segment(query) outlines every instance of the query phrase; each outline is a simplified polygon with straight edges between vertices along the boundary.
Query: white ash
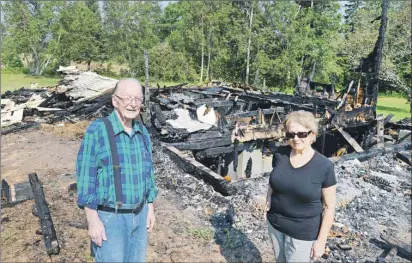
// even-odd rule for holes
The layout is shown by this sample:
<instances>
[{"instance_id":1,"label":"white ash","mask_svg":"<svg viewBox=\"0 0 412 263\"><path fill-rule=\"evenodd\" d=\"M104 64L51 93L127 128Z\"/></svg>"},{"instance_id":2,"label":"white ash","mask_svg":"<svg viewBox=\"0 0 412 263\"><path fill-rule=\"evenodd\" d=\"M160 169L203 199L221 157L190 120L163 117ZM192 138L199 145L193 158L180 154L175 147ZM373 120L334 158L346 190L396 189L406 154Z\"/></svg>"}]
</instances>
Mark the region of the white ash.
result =
<instances>
[{"instance_id":1,"label":"white ash","mask_svg":"<svg viewBox=\"0 0 412 263\"><path fill-rule=\"evenodd\" d=\"M379 244L383 242L379 236L385 229L395 236L403 234L411 234L411 197L410 168L391 155L379 156L365 162L349 161L335 165L335 172L338 180L337 189L337 205L335 217L335 222L346 227L350 233L346 236L329 238L327 245L331 250L327 259L322 257L321 262L374 262L382 254L383 249ZM271 243L267 231L267 227L263 209L266 196L268 181L268 175L261 177L237 181L230 183L238 190L235 195L225 197L215 192L211 186L194 176L181 171L177 166L159 146L154 148L154 157L157 180L157 184L161 191L169 191L177 194L179 206L189 212L207 207L213 210L213 216L198 219L206 227L214 227L216 233L215 242L224 244L229 234L233 236L237 244L231 244L235 255L240 252L236 250L240 245L243 261L255 261L260 256L258 250L271 253ZM338 245L348 244L351 249L343 251ZM397 256L395 262L411 262L404 258ZM240 260L233 255L233 261ZM247 257L243 254L247 250Z\"/></svg>"}]
</instances>

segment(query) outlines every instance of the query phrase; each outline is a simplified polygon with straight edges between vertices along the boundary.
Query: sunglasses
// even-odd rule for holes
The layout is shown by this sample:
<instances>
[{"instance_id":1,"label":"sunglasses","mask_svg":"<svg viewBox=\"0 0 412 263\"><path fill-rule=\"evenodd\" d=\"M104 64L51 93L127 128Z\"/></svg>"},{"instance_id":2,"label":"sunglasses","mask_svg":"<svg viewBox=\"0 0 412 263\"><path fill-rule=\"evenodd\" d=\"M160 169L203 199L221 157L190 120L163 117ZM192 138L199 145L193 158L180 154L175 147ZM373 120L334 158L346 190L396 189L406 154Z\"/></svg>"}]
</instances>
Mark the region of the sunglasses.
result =
<instances>
[{"instance_id":1,"label":"sunglasses","mask_svg":"<svg viewBox=\"0 0 412 263\"><path fill-rule=\"evenodd\" d=\"M285 137L288 139L293 139L296 135L299 138L307 138L308 136L312 131L307 131L309 132L286 132Z\"/></svg>"}]
</instances>

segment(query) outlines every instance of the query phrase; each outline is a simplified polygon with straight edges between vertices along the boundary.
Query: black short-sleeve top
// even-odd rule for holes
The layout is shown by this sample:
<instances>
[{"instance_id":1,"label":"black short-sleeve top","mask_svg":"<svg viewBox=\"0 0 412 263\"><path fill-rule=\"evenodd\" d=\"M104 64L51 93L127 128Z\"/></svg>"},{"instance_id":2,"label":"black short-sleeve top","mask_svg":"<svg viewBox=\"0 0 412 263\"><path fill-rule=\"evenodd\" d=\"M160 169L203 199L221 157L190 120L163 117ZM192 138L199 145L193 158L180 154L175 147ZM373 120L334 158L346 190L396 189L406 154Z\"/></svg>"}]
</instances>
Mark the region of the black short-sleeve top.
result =
<instances>
[{"instance_id":1,"label":"black short-sleeve top","mask_svg":"<svg viewBox=\"0 0 412 263\"><path fill-rule=\"evenodd\" d=\"M316 151L314 155L308 163L301 167L295 168L291 165L290 160L291 146L283 146L278 148L273 157L273 169L270 176L269 183L273 191L271 198L271 202L270 209L267 214L267 219L272 226L279 231L293 238L301 240L316 240L320 229L321 221L321 216L323 207L322 200L322 188L326 188L336 184L336 180L333 163L327 158Z\"/></svg>"}]
</instances>

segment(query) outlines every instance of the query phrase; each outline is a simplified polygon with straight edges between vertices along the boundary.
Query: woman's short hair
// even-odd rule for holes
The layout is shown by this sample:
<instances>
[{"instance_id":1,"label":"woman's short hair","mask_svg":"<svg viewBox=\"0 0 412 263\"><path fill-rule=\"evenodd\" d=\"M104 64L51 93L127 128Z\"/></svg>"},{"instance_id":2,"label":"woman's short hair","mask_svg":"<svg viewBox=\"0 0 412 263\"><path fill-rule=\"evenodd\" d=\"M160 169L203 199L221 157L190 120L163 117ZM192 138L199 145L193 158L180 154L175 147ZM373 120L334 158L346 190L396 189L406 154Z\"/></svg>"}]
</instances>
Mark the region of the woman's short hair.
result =
<instances>
[{"instance_id":1,"label":"woman's short hair","mask_svg":"<svg viewBox=\"0 0 412 263\"><path fill-rule=\"evenodd\" d=\"M283 124L286 131L288 130L289 125L293 122L297 123L307 128L313 132L313 133L318 134L318 124L316 120L314 115L310 112L302 110L298 110L300 111L294 111L289 113L286 117Z\"/></svg>"}]
</instances>

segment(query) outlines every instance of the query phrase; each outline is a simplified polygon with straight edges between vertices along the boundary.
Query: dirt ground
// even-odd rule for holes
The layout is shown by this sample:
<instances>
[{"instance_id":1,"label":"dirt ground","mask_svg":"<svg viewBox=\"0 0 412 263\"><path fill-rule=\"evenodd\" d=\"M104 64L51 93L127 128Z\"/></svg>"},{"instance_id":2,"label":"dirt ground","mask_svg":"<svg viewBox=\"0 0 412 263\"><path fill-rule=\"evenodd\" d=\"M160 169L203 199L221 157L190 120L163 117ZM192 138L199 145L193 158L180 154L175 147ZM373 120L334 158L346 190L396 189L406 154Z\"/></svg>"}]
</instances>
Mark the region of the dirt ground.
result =
<instances>
[{"instance_id":1,"label":"dirt ground","mask_svg":"<svg viewBox=\"0 0 412 263\"><path fill-rule=\"evenodd\" d=\"M67 187L75 181L75 161L80 141L66 138L62 136L40 130L33 129L18 133L1 136L1 177L11 184L28 181L28 174L33 172L37 173L43 185L44 192L50 208L61 248L59 255L48 257L44 247L43 236L39 233L40 227L39 218L32 215L32 206L35 200L29 200L12 207L2 208L1 257L1 262L89 262L94 260L90 255L90 242L85 229L79 229L70 225L76 224L81 225L86 224L84 212L76 206L76 194ZM224 262L231 261L223 247L216 242L213 232L202 223L211 215L208 207L196 208L191 207L181 208L178 203L180 197L175 192L159 190L159 194L156 204L157 225L149 238L147 262ZM259 261L273 261L272 252L265 249L259 252L260 256ZM242 254L242 247L233 253Z\"/></svg>"}]
</instances>

